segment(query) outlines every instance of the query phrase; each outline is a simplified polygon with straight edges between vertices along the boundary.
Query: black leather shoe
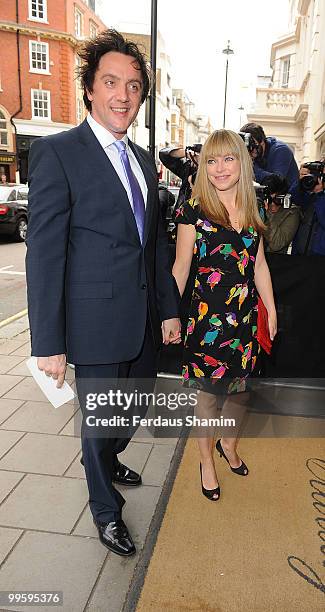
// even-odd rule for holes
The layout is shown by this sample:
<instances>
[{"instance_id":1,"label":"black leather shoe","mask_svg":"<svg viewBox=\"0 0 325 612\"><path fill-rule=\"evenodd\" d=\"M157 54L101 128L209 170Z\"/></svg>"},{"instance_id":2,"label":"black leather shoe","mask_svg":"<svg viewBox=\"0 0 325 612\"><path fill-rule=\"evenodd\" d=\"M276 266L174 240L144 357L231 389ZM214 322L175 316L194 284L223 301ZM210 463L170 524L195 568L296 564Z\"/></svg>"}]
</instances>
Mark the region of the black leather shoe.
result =
<instances>
[{"instance_id":1,"label":"black leather shoe","mask_svg":"<svg viewBox=\"0 0 325 612\"><path fill-rule=\"evenodd\" d=\"M122 519L106 523L97 522L94 518L93 520L98 530L99 538L102 544L112 552L122 556L130 556L136 554L136 549L128 530Z\"/></svg>"},{"instance_id":2,"label":"black leather shoe","mask_svg":"<svg viewBox=\"0 0 325 612\"><path fill-rule=\"evenodd\" d=\"M121 463L119 463L117 467L114 471L112 478L113 481L117 483L129 486L138 486L142 484L142 480L141 475L134 471L129 468Z\"/></svg>"},{"instance_id":3,"label":"black leather shoe","mask_svg":"<svg viewBox=\"0 0 325 612\"><path fill-rule=\"evenodd\" d=\"M128 486L138 486L142 484L142 480L141 475L119 462L118 467L114 469L112 480L114 482ZM80 463L84 466L83 456L80 459Z\"/></svg>"},{"instance_id":4,"label":"black leather shoe","mask_svg":"<svg viewBox=\"0 0 325 612\"><path fill-rule=\"evenodd\" d=\"M241 464L238 468L233 468L230 464L221 444L221 439L219 439L216 444L216 448L219 453L220 457L224 457L224 458L228 463L233 473L238 474L236 475L247 476L249 472L249 471L245 463L241 460Z\"/></svg>"}]
</instances>

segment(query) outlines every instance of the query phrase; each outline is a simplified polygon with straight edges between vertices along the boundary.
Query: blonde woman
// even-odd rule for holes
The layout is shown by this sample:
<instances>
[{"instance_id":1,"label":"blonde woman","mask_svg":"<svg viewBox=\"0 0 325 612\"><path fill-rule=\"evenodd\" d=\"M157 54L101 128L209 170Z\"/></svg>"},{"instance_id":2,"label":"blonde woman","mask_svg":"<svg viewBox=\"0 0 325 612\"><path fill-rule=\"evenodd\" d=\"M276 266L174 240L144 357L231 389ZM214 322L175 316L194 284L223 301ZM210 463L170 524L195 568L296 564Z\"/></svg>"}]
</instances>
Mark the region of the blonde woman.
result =
<instances>
[{"instance_id":1,"label":"blonde woman","mask_svg":"<svg viewBox=\"0 0 325 612\"><path fill-rule=\"evenodd\" d=\"M218 130L208 138L202 150L198 172L191 199L180 206L175 216L178 226L176 257L173 271L181 296L184 291L190 270L193 254L197 260L198 267L189 315L187 334L185 342L183 376L185 382L202 390L198 395L202 410L208 411L218 395L227 398L223 409L232 414L247 402L246 380L253 371L259 350L256 334L257 326L257 291L267 308L270 337L274 339L277 329L276 312L270 275L264 254L262 235L265 227L259 216L253 184L252 162L242 139L234 132L227 130ZM200 466L202 492L208 499L215 501L219 499L220 493L213 457L214 437L210 435L198 438L201 461ZM218 440L216 447L235 474L246 476L249 470L237 453L237 437L231 436Z\"/></svg>"}]
</instances>

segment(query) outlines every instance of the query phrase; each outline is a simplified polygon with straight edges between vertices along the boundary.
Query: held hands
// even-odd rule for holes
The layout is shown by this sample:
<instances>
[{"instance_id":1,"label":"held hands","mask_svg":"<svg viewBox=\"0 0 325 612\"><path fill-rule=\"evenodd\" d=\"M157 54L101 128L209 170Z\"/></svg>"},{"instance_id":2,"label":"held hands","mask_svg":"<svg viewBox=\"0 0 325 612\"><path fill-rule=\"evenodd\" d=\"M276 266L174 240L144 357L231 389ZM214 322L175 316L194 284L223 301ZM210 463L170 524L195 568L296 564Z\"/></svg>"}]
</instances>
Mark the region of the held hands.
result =
<instances>
[{"instance_id":1,"label":"held hands","mask_svg":"<svg viewBox=\"0 0 325 612\"><path fill-rule=\"evenodd\" d=\"M277 333L277 318L276 311L274 310L268 314L268 324L270 337L271 341L273 341Z\"/></svg>"},{"instance_id":2,"label":"held hands","mask_svg":"<svg viewBox=\"0 0 325 612\"><path fill-rule=\"evenodd\" d=\"M163 342L165 345L172 344L179 344L181 341L181 324L179 318L173 318L171 319L167 319L162 322L162 330Z\"/></svg>"},{"instance_id":3,"label":"held hands","mask_svg":"<svg viewBox=\"0 0 325 612\"><path fill-rule=\"evenodd\" d=\"M66 367L66 356L67 355L63 354L44 357L37 357L37 363L39 370L44 371L47 376L51 377L55 380L57 380L57 388L61 388L64 382Z\"/></svg>"}]
</instances>

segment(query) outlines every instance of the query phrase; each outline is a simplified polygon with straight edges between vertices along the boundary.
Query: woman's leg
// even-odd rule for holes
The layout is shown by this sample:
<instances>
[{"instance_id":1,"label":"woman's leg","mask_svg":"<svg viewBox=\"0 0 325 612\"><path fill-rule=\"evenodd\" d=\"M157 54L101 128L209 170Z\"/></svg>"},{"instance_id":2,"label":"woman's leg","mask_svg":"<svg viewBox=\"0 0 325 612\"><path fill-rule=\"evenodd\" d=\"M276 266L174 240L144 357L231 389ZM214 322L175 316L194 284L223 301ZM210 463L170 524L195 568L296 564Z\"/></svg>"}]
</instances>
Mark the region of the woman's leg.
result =
<instances>
[{"instance_id":1,"label":"woman's leg","mask_svg":"<svg viewBox=\"0 0 325 612\"><path fill-rule=\"evenodd\" d=\"M237 448L239 440L240 433L247 410L250 395L247 391L228 396L222 407L221 413L224 424L226 419L230 419L234 420L235 424L234 426L230 425L223 428L223 435L221 439L221 444L229 463L232 468L239 468L242 462L237 452Z\"/></svg>"},{"instance_id":2,"label":"woman's leg","mask_svg":"<svg viewBox=\"0 0 325 612\"><path fill-rule=\"evenodd\" d=\"M200 461L202 468L202 484L205 489L211 490L215 489L219 486L214 463L214 437L215 427L210 427L198 427L197 439L200 455ZM195 414L198 418L203 419L216 418L216 407L217 409L216 398L214 395L200 391L197 396L198 402L196 407ZM218 493L213 496L216 500L218 497Z\"/></svg>"}]
</instances>

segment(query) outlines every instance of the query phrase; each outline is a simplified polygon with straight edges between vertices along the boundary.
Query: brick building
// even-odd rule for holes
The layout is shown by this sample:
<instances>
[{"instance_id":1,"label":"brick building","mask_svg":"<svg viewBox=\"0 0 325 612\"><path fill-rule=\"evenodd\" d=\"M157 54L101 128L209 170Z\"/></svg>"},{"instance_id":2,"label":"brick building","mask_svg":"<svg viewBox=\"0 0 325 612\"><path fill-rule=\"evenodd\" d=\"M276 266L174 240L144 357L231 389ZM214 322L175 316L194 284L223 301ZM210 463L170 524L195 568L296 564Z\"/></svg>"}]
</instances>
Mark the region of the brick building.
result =
<instances>
[{"instance_id":1,"label":"brick building","mask_svg":"<svg viewBox=\"0 0 325 612\"><path fill-rule=\"evenodd\" d=\"M5 173L8 180L27 182L27 163L30 144L35 138L69 129L82 121L85 113L80 86L75 77L75 69L77 61L76 47L82 39L94 36L106 27L96 14L96 0L3 0L0 5L0 117L0 174Z\"/></svg>"}]
</instances>

